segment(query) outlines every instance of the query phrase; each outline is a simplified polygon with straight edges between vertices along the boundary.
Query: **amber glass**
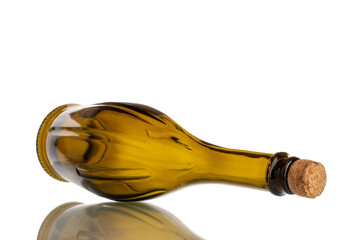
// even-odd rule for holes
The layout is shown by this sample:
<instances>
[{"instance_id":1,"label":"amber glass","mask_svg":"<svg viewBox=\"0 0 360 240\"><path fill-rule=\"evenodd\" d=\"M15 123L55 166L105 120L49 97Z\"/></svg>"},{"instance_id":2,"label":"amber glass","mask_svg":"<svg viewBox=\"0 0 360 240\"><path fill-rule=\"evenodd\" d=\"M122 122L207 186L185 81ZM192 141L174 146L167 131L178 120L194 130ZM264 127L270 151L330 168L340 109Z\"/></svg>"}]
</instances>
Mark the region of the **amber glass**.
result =
<instances>
[{"instance_id":1,"label":"amber glass","mask_svg":"<svg viewBox=\"0 0 360 240\"><path fill-rule=\"evenodd\" d=\"M190 134L162 112L144 105L128 103L101 103L87 106L75 105L64 105L54 110L46 117L41 126L38 134L37 145L38 155L43 168L53 177L62 181L71 181L101 196L116 200L127 201L144 199L165 193L188 184L199 182L221 182L266 189L277 195L292 194L287 186L286 179L287 170L292 161L298 158L289 158L286 153L271 154L223 148L203 141Z\"/></svg>"},{"instance_id":2,"label":"amber glass","mask_svg":"<svg viewBox=\"0 0 360 240\"><path fill-rule=\"evenodd\" d=\"M60 206L53 210L45 219L39 231L38 240L120 240L181 240L200 240L201 238L196 235L179 220L167 211L153 205L141 203L119 203L114 202L110 203L105 203L86 205L79 203L67 203Z\"/></svg>"}]
</instances>

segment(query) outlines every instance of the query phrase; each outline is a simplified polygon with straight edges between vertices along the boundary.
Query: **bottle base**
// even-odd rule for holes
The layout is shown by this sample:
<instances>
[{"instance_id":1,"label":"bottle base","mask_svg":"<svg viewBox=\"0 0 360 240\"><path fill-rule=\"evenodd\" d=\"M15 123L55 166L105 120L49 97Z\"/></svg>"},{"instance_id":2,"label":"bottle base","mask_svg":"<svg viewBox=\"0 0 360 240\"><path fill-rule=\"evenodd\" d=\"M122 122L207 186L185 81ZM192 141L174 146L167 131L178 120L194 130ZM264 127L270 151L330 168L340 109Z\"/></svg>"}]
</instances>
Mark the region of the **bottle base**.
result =
<instances>
[{"instance_id":1,"label":"bottle base","mask_svg":"<svg viewBox=\"0 0 360 240\"><path fill-rule=\"evenodd\" d=\"M50 127L53 121L59 114L63 112L63 110L72 105L73 104L69 104L67 105L63 105L55 109L47 115L45 119L43 121L39 129L37 137L37 154L41 165L46 172L52 177L60 181L67 182L67 180L63 179L55 170L51 165L48 158L46 148L46 143L48 130Z\"/></svg>"}]
</instances>

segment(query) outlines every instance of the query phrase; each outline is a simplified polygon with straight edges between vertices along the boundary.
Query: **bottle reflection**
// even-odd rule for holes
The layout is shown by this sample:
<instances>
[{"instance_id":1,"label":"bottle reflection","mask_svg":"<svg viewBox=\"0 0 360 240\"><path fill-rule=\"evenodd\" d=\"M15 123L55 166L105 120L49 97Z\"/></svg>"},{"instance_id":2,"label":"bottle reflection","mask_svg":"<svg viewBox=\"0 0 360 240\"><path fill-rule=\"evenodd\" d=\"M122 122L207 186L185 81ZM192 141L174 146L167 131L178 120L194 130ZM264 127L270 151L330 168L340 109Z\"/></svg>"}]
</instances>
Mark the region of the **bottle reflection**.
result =
<instances>
[{"instance_id":1,"label":"bottle reflection","mask_svg":"<svg viewBox=\"0 0 360 240\"><path fill-rule=\"evenodd\" d=\"M166 211L153 205L142 203L122 203L114 202L84 205L86 204L71 202L59 206L50 213L43 222L38 235L38 240L112 240L181 240L188 239L190 240L201 239L188 228L178 219L173 215Z\"/></svg>"}]
</instances>

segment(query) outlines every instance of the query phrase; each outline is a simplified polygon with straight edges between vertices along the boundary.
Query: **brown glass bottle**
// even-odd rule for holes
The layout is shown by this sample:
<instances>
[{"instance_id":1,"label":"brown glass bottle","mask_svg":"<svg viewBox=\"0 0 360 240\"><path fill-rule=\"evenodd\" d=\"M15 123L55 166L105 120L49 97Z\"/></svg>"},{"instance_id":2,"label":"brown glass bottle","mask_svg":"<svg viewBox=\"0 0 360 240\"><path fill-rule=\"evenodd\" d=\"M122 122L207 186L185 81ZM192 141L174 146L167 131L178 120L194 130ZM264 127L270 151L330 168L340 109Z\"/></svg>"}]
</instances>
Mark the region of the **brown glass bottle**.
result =
<instances>
[{"instance_id":1,"label":"brown glass bottle","mask_svg":"<svg viewBox=\"0 0 360 240\"><path fill-rule=\"evenodd\" d=\"M153 205L141 203L104 203L87 205L79 203L74 202L61 205L52 211L45 219L39 231L38 240L64 240L75 239L79 240L92 239L120 240L118 239L137 240L141 239L152 240L157 240L161 239L172 240L186 239L187 240L200 240L201 238L196 235L174 216L168 212L160 208Z\"/></svg>"},{"instance_id":2,"label":"brown glass bottle","mask_svg":"<svg viewBox=\"0 0 360 240\"><path fill-rule=\"evenodd\" d=\"M290 166L299 158L289 156L283 152L272 154L230 149L213 145L197 138L189 133L162 112L144 105L129 103L118 103L111 102L84 106L72 104L60 106L54 110L46 117L41 126L38 134L37 145L38 156L43 167L52 177L62 181L70 181L79 185L96 194L115 200L127 201L145 199L165 193L188 184L199 182L221 182L255 187L268 190L276 195L292 194L287 181Z\"/></svg>"}]
</instances>

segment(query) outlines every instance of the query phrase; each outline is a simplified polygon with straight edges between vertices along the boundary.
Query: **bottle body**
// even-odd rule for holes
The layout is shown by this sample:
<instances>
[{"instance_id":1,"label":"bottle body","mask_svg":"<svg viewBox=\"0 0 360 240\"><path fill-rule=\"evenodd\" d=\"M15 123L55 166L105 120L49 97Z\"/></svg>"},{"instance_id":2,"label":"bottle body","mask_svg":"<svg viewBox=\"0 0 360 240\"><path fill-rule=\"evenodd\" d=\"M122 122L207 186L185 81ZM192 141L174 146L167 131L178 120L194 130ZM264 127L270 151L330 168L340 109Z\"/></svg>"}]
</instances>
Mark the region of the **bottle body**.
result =
<instances>
[{"instance_id":1,"label":"bottle body","mask_svg":"<svg viewBox=\"0 0 360 240\"><path fill-rule=\"evenodd\" d=\"M224 182L233 184L250 186L268 190L278 195L291 192L286 185L286 169L296 158L288 158L286 153L270 154L223 148L210 144L199 139L189 133L162 112L144 105L128 103L102 103L87 106L75 105L64 105L51 112L45 119L40 128L37 141L38 156L43 167L50 175L59 180L73 182L101 196L116 200L127 201L144 199L168 192L188 184L199 182Z\"/></svg>"}]
</instances>

